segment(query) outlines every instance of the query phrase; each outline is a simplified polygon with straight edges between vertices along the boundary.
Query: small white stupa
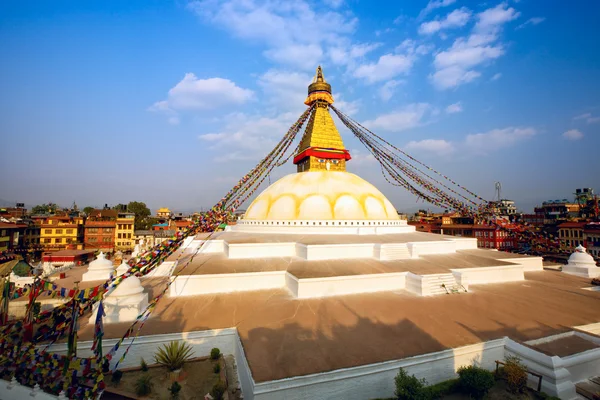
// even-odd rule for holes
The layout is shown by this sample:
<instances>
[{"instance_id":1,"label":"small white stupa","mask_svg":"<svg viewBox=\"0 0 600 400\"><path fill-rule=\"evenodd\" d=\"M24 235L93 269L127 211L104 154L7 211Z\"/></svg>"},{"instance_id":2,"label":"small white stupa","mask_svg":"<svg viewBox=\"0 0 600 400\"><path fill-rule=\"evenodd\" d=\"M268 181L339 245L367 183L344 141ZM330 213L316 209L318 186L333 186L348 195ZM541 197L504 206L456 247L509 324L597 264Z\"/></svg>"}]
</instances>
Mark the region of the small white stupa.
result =
<instances>
[{"instance_id":1,"label":"small white stupa","mask_svg":"<svg viewBox=\"0 0 600 400\"><path fill-rule=\"evenodd\" d=\"M569 274L590 278L595 278L600 277L600 268L596 266L596 263L591 255L586 252L586 248L581 245L579 245L571 255L568 260L568 264L562 268L562 271Z\"/></svg>"},{"instance_id":2,"label":"small white stupa","mask_svg":"<svg viewBox=\"0 0 600 400\"><path fill-rule=\"evenodd\" d=\"M130 267L127 263L125 259L122 259L122 263L117 267L116 271L116 275L119 276L124 274Z\"/></svg>"},{"instance_id":3,"label":"small white stupa","mask_svg":"<svg viewBox=\"0 0 600 400\"><path fill-rule=\"evenodd\" d=\"M121 282L117 288L109 295L104 299L103 304L105 314L104 323L133 322L138 316L148 305L148 295L145 291L139 279L135 276L129 276ZM90 323L95 323L97 312L97 307L89 319Z\"/></svg>"},{"instance_id":4,"label":"small white stupa","mask_svg":"<svg viewBox=\"0 0 600 400\"><path fill-rule=\"evenodd\" d=\"M87 272L83 274L82 279L83 282L87 281L104 280L109 279L114 272L114 268L112 263L110 260L106 259L104 253L101 251L97 258L89 264Z\"/></svg>"}]
</instances>

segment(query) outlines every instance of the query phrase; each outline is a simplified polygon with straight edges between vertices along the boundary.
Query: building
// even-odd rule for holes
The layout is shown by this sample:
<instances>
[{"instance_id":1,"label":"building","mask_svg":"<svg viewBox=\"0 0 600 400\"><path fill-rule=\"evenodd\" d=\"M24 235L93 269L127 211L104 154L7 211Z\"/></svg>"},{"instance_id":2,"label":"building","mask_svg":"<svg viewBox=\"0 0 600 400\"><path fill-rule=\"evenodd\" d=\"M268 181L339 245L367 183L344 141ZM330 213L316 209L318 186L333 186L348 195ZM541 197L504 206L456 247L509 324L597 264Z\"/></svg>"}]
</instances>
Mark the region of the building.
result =
<instances>
[{"instance_id":1,"label":"building","mask_svg":"<svg viewBox=\"0 0 600 400\"><path fill-rule=\"evenodd\" d=\"M514 201L505 199L500 200L495 202L495 210L497 215L501 216L512 217L516 215L517 209Z\"/></svg>"},{"instance_id":2,"label":"building","mask_svg":"<svg viewBox=\"0 0 600 400\"><path fill-rule=\"evenodd\" d=\"M171 218L172 214L172 213L169 209L169 208L164 207L159 209L158 209L156 213L157 218L161 219L165 219L167 220Z\"/></svg>"},{"instance_id":3,"label":"building","mask_svg":"<svg viewBox=\"0 0 600 400\"><path fill-rule=\"evenodd\" d=\"M559 231L558 231L560 242L560 250L567 252L573 252L577 246L585 244L584 231L587 222L566 222L559 225L558 226Z\"/></svg>"},{"instance_id":4,"label":"building","mask_svg":"<svg viewBox=\"0 0 600 400\"><path fill-rule=\"evenodd\" d=\"M579 204L570 202L566 199L560 200L552 200L543 202L541 206L535 207L534 212L539 215L544 217L544 225L555 225L568 219L572 218L576 218L579 216L580 206Z\"/></svg>"},{"instance_id":5,"label":"building","mask_svg":"<svg viewBox=\"0 0 600 400\"><path fill-rule=\"evenodd\" d=\"M21 206L17 207L4 207L0 208L0 217L3 217L8 219L13 218L24 218L27 214L27 209Z\"/></svg>"},{"instance_id":6,"label":"building","mask_svg":"<svg viewBox=\"0 0 600 400\"><path fill-rule=\"evenodd\" d=\"M84 231L83 227L85 221L84 217L67 215L44 215L40 216L32 216L32 220L40 227L40 241L45 251L54 251L66 249L68 245L74 245L78 248L83 248L83 242Z\"/></svg>"},{"instance_id":7,"label":"building","mask_svg":"<svg viewBox=\"0 0 600 400\"><path fill-rule=\"evenodd\" d=\"M116 225L116 221L118 214L116 210L106 208L102 209L96 209L90 212L85 224L84 242L86 249L99 249L105 252L113 252L115 249Z\"/></svg>"},{"instance_id":8,"label":"building","mask_svg":"<svg viewBox=\"0 0 600 400\"><path fill-rule=\"evenodd\" d=\"M134 234L135 220L135 214L126 212L118 212L116 220L115 241L116 245L115 246L117 250L124 251L133 251L135 244Z\"/></svg>"},{"instance_id":9,"label":"building","mask_svg":"<svg viewBox=\"0 0 600 400\"><path fill-rule=\"evenodd\" d=\"M42 257L42 261L56 264L73 263L79 265L87 263L94 259L95 250L91 249L87 250L60 250L58 251L45 253Z\"/></svg>"},{"instance_id":10,"label":"building","mask_svg":"<svg viewBox=\"0 0 600 400\"><path fill-rule=\"evenodd\" d=\"M0 253L8 251L12 251L17 248L21 246L23 239L24 232L27 225L23 224L11 223L0 222Z\"/></svg>"},{"instance_id":11,"label":"building","mask_svg":"<svg viewBox=\"0 0 600 400\"><path fill-rule=\"evenodd\" d=\"M473 231L478 242L478 247L481 248L504 250L511 250L517 248L518 246L517 238L510 234L510 232L494 226L486 225L479 225L474 225Z\"/></svg>"},{"instance_id":12,"label":"building","mask_svg":"<svg viewBox=\"0 0 600 400\"><path fill-rule=\"evenodd\" d=\"M134 235L135 239L135 244L138 244L144 241L144 246L148 248L156 245L167 239L172 238L175 234L175 230L136 230Z\"/></svg>"},{"instance_id":13,"label":"building","mask_svg":"<svg viewBox=\"0 0 600 400\"><path fill-rule=\"evenodd\" d=\"M600 259L600 222L590 222L585 225L584 230L584 238L588 252L596 259Z\"/></svg>"},{"instance_id":14,"label":"building","mask_svg":"<svg viewBox=\"0 0 600 400\"><path fill-rule=\"evenodd\" d=\"M161 222L163 223L153 224L152 226L152 230L156 231L165 230L169 230L169 222Z\"/></svg>"},{"instance_id":15,"label":"building","mask_svg":"<svg viewBox=\"0 0 600 400\"><path fill-rule=\"evenodd\" d=\"M181 219L179 220L171 220L168 225L169 230L172 230L176 232L182 232L187 228L193 225L193 221L190 221Z\"/></svg>"}]
</instances>

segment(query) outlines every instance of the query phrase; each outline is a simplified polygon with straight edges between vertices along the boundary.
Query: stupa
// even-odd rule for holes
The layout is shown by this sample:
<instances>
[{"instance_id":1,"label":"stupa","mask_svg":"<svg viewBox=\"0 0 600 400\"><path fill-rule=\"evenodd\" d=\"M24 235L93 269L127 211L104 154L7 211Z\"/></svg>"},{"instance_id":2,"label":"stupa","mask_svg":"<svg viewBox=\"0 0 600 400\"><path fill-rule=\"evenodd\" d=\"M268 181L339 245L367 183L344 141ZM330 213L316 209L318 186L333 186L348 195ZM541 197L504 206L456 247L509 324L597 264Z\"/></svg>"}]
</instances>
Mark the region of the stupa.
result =
<instances>
[{"instance_id":1,"label":"stupa","mask_svg":"<svg viewBox=\"0 0 600 400\"><path fill-rule=\"evenodd\" d=\"M586 252L586 248L580 245L575 250L575 252L571 254L568 260L568 264L563 267L562 271L569 274L586 277L587 278L595 278L600 277L600 267L597 267L596 263L591 255Z\"/></svg>"},{"instance_id":2,"label":"stupa","mask_svg":"<svg viewBox=\"0 0 600 400\"><path fill-rule=\"evenodd\" d=\"M138 277L131 276L126 279L109 295L105 298L103 303L105 315L104 320L105 323L112 323L129 322L133 321L145 310L148 305L148 296ZM96 320L97 310L95 309L88 321L92 323Z\"/></svg>"},{"instance_id":3,"label":"stupa","mask_svg":"<svg viewBox=\"0 0 600 400\"><path fill-rule=\"evenodd\" d=\"M114 267L111 261L106 258L103 252L100 252L97 258L89 264L87 272L83 274L82 279L83 282L90 281L101 280L105 280L109 279L111 275L114 271Z\"/></svg>"},{"instance_id":4,"label":"stupa","mask_svg":"<svg viewBox=\"0 0 600 400\"><path fill-rule=\"evenodd\" d=\"M469 283L486 283L524 280L524 271L542 270L541 258L530 258L477 249L477 239L423 233L400 218L394 206L377 188L357 175L346 171L346 163L352 160L330 114L330 106L335 102L320 65L309 88L305 104L313 108L293 161L297 171L285 176L269 186L250 204L244 216L221 232L215 233L206 244L201 238L185 246L191 253L203 243L201 253L193 257L202 267L187 276L181 276L170 288L170 296L176 296L280 288L287 288L296 299L395 290L404 290L422 296L468 291ZM427 256L446 255L445 262L431 269ZM472 269L490 266L497 269Z\"/></svg>"},{"instance_id":5,"label":"stupa","mask_svg":"<svg viewBox=\"0 0 600 400\"><path fill-rule=\"evenodd\" d=\"M346 171L346 162L351 160L350 152L346 149L329 111L329 106L334 102L330 84L325 81L320 65L312 82L309 86L305 104L316 108L308 123L293 162L297 168L297 173L290 174L278 180L261 193L249 206L243 218L228 230L238 232L261 232L329 234L333 233L346 234L376 234L410 232L414 231L414 227L408 227L406 221L401 221L396 210L389 200L375 187L358 176Z\"/></svg>"}]
</instances>

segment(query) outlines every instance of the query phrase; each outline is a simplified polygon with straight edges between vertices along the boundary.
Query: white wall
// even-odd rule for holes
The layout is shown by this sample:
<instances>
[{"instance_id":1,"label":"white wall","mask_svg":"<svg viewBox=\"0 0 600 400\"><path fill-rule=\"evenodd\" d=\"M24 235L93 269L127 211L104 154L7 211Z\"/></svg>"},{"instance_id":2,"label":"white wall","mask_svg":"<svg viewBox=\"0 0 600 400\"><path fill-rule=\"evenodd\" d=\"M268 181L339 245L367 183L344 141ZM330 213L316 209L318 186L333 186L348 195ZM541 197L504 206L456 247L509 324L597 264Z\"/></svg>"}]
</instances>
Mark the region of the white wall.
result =
<instances>
[{"instance_id":1,"label":"white wall","mask_svg":"<svg viewBox=\"0 0 600 400\"><path fill-rule=\"evenodd\" d=\"M297 298L309 298L331 296L371 292L400 290L405 288L405 283L406 271L399 273L388 273L364 275L359 275L319 278L299 279L297 285Z\"/></svg>"},{"instance_id":2,"label":"white wall","mask_svg":"<svg viewBox=\"0 0 600 400\"><path fill-rule=\"evenodd\" d=\"M492 283L496 283L516 281L521 281L525 279L522 265L516 265L514 266L509 266L487 267L463 269L455 269L451 270L454 275L459 277L459 280L465 279L469 285Z\"/></svg>"},{"instance_id":3,"label":"white wall","mask_svg":"<svg viewBox=\"0 0 600 400\"><path fill-rule=\"evenodd\" d=\"M228 244L228 257L231 259L259 258L288 257L292 257L296 256L296 242L278 242L276 243L254 243L232 244Z\"/></svg>"},{"instance_id":4,"label":"white wall","mask_svg":"<svg viewBox=\"0 0 600 400\"><path fill-rule=\"evenodd\" d=\"M381 398L392 397L395 389L394 378L400 367L404 368L408 373L427 380L430 385L455 377L457 369L461 366L475 363L490 370L494 368L494 361L503 358L504 352L504 338L494 341L403 359L310 375L254 384L254 400L273 400L284 399L288 400L329 399L358 399Z\"/></svg>"},{"instance_id":5,"label":"white wall","mask_svg":"<svg viewBox=\"0 0 600 400\"><path fill-rule=\"evenodd\" d=\"M270 272L219 274L193 275L174 277L170 279L175 280L170 287L170 296L183 296L216 293L222 293L240 291L251 291L286 287L286 271L268 271Z\"/></svg>"},{"instance_id":6,"label":"white wall","mask_svg":"<svg viewBox=\"0 0 600 400\"><path fill-rule=\"evenodd\" d=\"M0 400L34 399L37 400L52 400L67 399L65 396L59 397L43 392L38 386L35 388L31 388L18 384L15 379L11 383L0 378Z\"/></svg>"},{"instance_id":7,"label":"white wall","mask_svg":"<svg viewBox=\"0 0 600 400\"><path fill-rule=\"evenodd\" d=\"M320 245L307 245L306 250L306 260L319 260L342 259L373 258L374 246L373 242L366 244L342 244Z\"/></svg>"},{"instance_id":8,"label":"white wall","mask_svg":"<svg viewBox=\"0 0 600 400\"><path fill-rule=\"evenodd\" d=\"M523 257L521 258L517 258L501 259L502 261L517 264L522 265L525 272L538 271L543 271L543 261L542 257Z\"/></svg>"}]
</instances>

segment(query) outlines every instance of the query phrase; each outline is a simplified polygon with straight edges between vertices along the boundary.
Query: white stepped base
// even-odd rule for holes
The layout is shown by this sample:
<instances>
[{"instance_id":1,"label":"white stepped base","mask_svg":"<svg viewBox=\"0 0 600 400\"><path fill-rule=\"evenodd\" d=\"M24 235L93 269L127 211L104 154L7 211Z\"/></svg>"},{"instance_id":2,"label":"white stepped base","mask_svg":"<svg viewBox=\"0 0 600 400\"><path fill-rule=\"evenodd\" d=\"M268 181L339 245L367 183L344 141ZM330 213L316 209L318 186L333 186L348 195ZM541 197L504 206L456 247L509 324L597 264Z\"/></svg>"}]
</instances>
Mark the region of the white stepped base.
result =
<instances>
[{"instance_id":1,"label":"white stepped base","mask_svg":"<svg viewBox=\"0 0 600 400\"><path fill-rule=\"evenodd\" d=\"M290 234L339 234L358 235L364 234L371 235L412 233L416 231L415 227L407 224L406 220L267 220L263 221L247 220L242 219L237 221L236 225L231 225L226 228L227 232L267 233Z\"/></svg>"},{"instance_id":2,"label":"white stepped base","mask_svg":"<svg viewBox=\"0 0 600 400\"><path fill-rule=\"evenodd\" d=\"M569 274L587 278L596 278L600 277L600 267L595 267L578 266L566 265L562 267L562 272Z\"/></svg>"}]
</instances>

